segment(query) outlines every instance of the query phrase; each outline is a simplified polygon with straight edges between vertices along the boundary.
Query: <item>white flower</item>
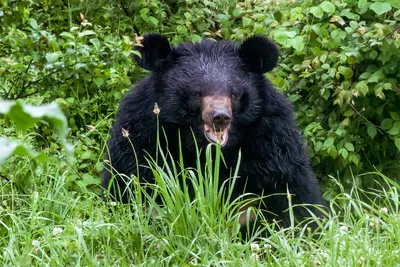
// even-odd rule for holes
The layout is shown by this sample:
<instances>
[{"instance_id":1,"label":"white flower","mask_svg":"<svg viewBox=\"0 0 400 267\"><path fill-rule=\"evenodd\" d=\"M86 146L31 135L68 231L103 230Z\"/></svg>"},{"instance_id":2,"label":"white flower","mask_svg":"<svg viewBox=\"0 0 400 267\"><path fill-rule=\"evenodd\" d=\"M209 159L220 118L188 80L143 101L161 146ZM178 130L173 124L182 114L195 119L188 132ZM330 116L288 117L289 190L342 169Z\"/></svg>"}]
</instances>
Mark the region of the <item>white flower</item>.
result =
<instances>
[{"instance_id":1,"label":"white flower","mask_svg":"<svg viewBox=\"0 0 400 267\"><path fill-rule=\"evenodd\" d=\"M39 247L40 246L40 242L37 240L32 240L32 246Z\"/></svg>"},{"instance_id":2,"label":"white flower","mask_svg":"<svg viewBox=\"0 0 400 267\"><path fill-rule=\"evenodd\" d=\"M253 250L259 250L260 247L259 246L257 243L252 243L250 246L251 250L255 251Z\"/></svg>"},{"instance_id":3,"label":"white flower","mask_svg":"<svg viewBox=\"0 0 400 267\"><path fill-rule=\"evenodd\" d=\"M92 132L96 130L96 127L92 125L86 125L90 132Z\"/></svg>"},{"instance_id":4,"label":"white flower","mask_svg":"<svg viewBox=\"0 0 400 267\"><path fill-rule=\"evenodd\" d=\"M271 251L271 247L272 248L270 244L264 244L264 249L269 251L270 249Z\"/></svg>"},{"instance_id":5,"label":"white flower","mask_svg":"<svg viewBox=\"0 0 400 267\"><path fill-rule=\"evenodd\" d=\"M386 214L388 213L388 208L384 207L382 209L381 207L381 211Z\"/></svg>"},{"instance_id":6,"label":"white flower","mask_svg":"<svg viewBox=\"0 0 400 267\"><path fill-rule=\"evenodd\" d=\"M340 232L343 233L347 232L348 231L348 227L346 225L342 225L341 227L340 225Z\"/></svg>"},{"instance_id":7,"label":"white flower","mask_svg":"<svg viewBox=\"0 0 400 267\"><path fill-rule=\"evenodd\" d=\"M250 256L250 258L254 258L257 262L259 259L259 255L256 253L252 253Z\"/></svg>"},{"instance_id":8,"label":"white flower","mask_svg":"<svg viewBox=\"0 0 400 267\"><path fill-rule=\"evenodd\" d=\"M379 222L379 218L375 217L371 218L371 221L369 222L369 226L372 227L376 226Z\"/></svg>"},{"instance_id":9,"label":"white flower","mask_svg":"<svg viewBox=\"0 0 400 267\"><path fill-rule=\"evenodd\" d=\"M343 251L344 250L346 249L346 241L343 240L340 244L339 247L339 249Z\"/></svg>"},{"instance_id":10,"label":"white flower","mask_svg":"<svg viewBox=\"0 0 400 267\"><path fill-rule=\"evenodd\" d=\"M156 104L155 102L153 111L156 115L160 114L160 109L157 103Z\"/></svg>"},{"instance_id":11,"label":"white flower","mask_svg":"<svg viewBox=\"0 0 400 267\"><path fill-rule=\"evenodd\" d=\"M117 202L113 201L111 202L110 203L111 206L116 206L117 204Z\"/></svg>"},{"instance_id":12,"label":"white flower","mask_svg":"<svg viewBox=\"0 0 400 267\"><path fill-rule=\"evenodd\" d=\"M128 138L129 137L129 133L126 129L122 128L122 133L123 137Z\"/></svg>"},{"instance_id":13,"label":"white flower","mask_svg":"<svg viewBox=\"0 0 400 267\"><path fill-rule=\"evenodd\" d=\"M63 229L59 227L54 227L53 231L53 235L57 235L63 232Z\"/></svg>"}]
</instances>

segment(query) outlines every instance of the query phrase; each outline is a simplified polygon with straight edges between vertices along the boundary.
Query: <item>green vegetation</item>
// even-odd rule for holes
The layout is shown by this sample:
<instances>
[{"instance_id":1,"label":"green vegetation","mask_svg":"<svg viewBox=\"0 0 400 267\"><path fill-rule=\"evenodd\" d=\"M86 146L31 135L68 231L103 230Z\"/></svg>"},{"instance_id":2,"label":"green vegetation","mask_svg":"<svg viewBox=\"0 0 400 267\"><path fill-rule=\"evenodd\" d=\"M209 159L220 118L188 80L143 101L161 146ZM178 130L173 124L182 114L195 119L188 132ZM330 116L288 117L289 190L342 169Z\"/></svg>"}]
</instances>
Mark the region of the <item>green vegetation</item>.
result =
<instances>
[{"instance_id":1,"label":"green vegetation","mask_svg":"<svg viewBox=\"0 0 400 267\"><path fill-rule=\"evenodd\" d=\"M153 1L97 0L91 1L63 0L2 0L0 6L0 98L11 102L0 101L1 124L0 135L0 263L5 266L48 266L213 265L244 266L268 265L278 266L398 266L400 262L400 202L399 198L400 160L400 99L399 95L400 63L400 5L397 0L269 1L219 1L175 0ZM136 43L136 37L146 32L160 32L176 43L187 40L197 41L203 36L216 39L241 39L256 33L268 35L280 45L282 53L279 66L268 77L294 104L298 121L308 142L315 169L321 181L330 212L325 222L319 221L320 231L317 235L310 235L306 222L284 230L273 224L257 229L249 241L238 240L238 209L243 204L238 200L228 205L217 187L218 177L214 174L220 163L221 154L211 155L211 149L200 152L208 155L206 166L198 166L196 170L169 165L164 168L151 164L158 182L155 188L165 199L165 208L155 205L154 196L140 194L141 184L131 208L114 202L103 203L99 197L99 178L107 136L119 101L130 86L146 74L132 63L132 45ZM183 177L194 180L199 189L195 200L191 201L177 180ZM160 154L160 160L169 156ZM131 183L138 183L134 176ZM229 182L224 189L229 190Z\"/></svg>"}]
</instances>

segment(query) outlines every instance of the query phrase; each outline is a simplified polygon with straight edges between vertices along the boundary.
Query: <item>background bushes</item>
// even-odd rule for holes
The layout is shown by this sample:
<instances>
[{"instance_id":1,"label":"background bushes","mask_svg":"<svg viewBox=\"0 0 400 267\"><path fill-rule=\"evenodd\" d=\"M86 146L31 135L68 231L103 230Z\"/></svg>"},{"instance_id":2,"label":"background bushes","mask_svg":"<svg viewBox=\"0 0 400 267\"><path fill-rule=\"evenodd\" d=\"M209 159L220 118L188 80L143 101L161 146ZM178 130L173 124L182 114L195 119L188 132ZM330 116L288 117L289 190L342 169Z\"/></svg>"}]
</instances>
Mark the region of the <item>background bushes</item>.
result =
<instances>
[{"instance_id":1,"label":"background bushes","mask_svg":"<svg viewBox=\"0 0 400 267\"><path fill-rule=\"evenodd\" d=\"M144 71L134 65L131 59L136 38L146 32L160 32L174 43L199 40L203 37L240 40L253 34L267 34L281 46L280 65L268 77L294 104L299 124L307 140L315 169L324 186L327 199L339 189L330 181L329 174L340 178L345 187L355 182L370 187L372 182L368 175L361 176L353 175L377 170L395 179L400 179L400 91L399 87L400 69L400 3L396 0L387 1L347 0L325 1L229 1L182 1L178 0L150 1L103 0L87 1L70 0L24 1L2 0L0 11L0 98L10 100L20 99L35 105L57 102L67 117L70 130L69 140L75 146L75 156L69 161L65 159L60 166L67 169L73 166L74 171L68 173L68 180L72 189L76 191L96 188L106 138L119 100L131 85L144 75ZM14 125L9 116L0 119L3 126L0 132L3 136L22 139L49 157L63 158L65 154L62 145L44 119L22 133L14 130ZM15 166L8 163L0 172L1 176L7 176Z\"/></svg>"}]
</instances>

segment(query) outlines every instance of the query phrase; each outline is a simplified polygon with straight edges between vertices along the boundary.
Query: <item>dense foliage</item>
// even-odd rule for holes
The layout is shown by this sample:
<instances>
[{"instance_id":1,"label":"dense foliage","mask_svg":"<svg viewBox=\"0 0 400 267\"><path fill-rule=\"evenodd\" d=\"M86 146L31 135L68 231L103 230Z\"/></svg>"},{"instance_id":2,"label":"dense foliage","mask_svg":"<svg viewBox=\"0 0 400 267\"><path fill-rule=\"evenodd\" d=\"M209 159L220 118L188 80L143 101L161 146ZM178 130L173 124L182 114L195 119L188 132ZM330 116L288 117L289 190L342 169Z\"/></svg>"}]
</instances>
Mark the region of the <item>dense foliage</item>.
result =
<instances>
[{"instance_id":1,"label":"dense foliage","mask_svg":"<svg viewBox=\"0 0 400 267\"><path fill-rule=\"evenodd\" d=\"M0 155L0 263L11 266L42 265L66 266L71 265L145 265L161 263L165 265L254 265L260 260L274 266L318 265L371 266L393 266L400 261L398 248L400 219L399 185L382 174L400 180L400 2L396 0L331 0L279 1L137 0L89 0L0 0ZM186 40L197 41L203 37L240 40L253 34L264 34L275 40L281 49L280 65L267 77L293 102L300 127L307 140L314 167L321 182L331 212L322 228L320 239L316 240L306 234L307 228L278 229L268 225L264 229L270 236L250 248L248 243L238 243L236 237L235 214L220 203L218 198L204 194L192 204L173 182L176 169L168 171L152 166L170 201L165 210L157 210L160 215L155 228L151 213L142 210L139 199L133 210L113 202L106 205L99 200L99 172L102 168L105 143L119 101L129 87L146 74L132 62L133 46L145 32L160 32L175 44ZM205 182L199 178L199 186L214 186ZM210 164L206 177L212 176ZM372 185L378 188L366 191ZM188 172L195 179L195 172ZM216 210L222 210L215 218Z\"/></svg>"},{"instance_id":2,"label":"dense foliage","mask_svg":"<svg viewBox=\"0 0 400 267\"><path fill-rule=\"evenodd\" d=\"M315 169L324 185L331 186L326 174L339 175L346 183L353 183L351 173L355 174L376 169L397 178L400 155L399 71L400 47L399 5L398 1L362 1L348 0L326 1L286 1L280 2L248 1L241 2L223 1L89 1L11 1L3 0L0 19L1 30L0 67L0 96L4 99L24 99L34 104L56 102L61 106L67 118L71 130L70 137L76 148L74 163L81 174L71 174L70 180L84 186L95 184L104 144L118 101L130 85L142 76L142 71L132 63L132 45L136 43L136 37L147 32L161 32L175 43L187 40L196 41L205 36L216 39L241 39L255 33L269 35L281 46L282 54L279 66L269 78L294 102L299 124L307 139ZM44 148L52 147L49 153L55 153L60 149L49 136L52 130L42 125L37 128L42 137L35 143ZM7 119L5 134L12 134L12 124ZM87 125L95 126L96 131L88 130ZM363 184L370 184L365 177Z\"/></svg>"}]
</instances>

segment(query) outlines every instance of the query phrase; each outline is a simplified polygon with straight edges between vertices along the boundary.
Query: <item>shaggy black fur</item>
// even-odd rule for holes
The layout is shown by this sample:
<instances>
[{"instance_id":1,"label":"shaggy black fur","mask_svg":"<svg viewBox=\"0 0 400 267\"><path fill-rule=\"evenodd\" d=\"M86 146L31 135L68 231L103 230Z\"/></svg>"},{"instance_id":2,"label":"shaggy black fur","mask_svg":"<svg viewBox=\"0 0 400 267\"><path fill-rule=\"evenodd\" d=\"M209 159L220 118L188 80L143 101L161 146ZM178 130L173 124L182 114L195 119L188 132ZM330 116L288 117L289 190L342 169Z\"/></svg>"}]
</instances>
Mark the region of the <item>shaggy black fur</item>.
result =
<instances>
[{"instance_id":1,"label":"shaggy black fur","mask_svg":"<svg viewBox=\"0 0 400 267\"><path fill-rule=\"evenodd\" d=\"M139 165L147 165L145 158L147 152L154 157L156 145L156 117L152 110L156 101L160 109L159 120L168 138L168 149L177 159L178 147L178 128L181 134L185 167L196 167L192 130L199 146L204 148L208 143L205 137L201 112L201 99L207 96L226 96L231 99L232 119L227 143L222 149L228 168L235 168L239 149L241 149L242 157L239 174L241 178L236 182L235 197L244 192L267 195L290 192L293 196L292 200L294 204L323 204L318 184L309 162L300 133L295 122L291 105L283 95L277 92L263 74L272 69L277 63L280 50L268 39L261 36L250 37L241 46L234 43L225 41L215 42L205 39L199 43L183 43L174 47L163 37L157 34L144 35L143 45L135 48L142 53L142 58L134 57L141 67L152 71L148 76L137 84L122 100L111 133L106 158L110 160L114 171L128 175L136 174L136 162L130 142L121 133L122 128L127 130L136 150ZM274 213L285 223L289 222L288 214L283 212L288 206L287 196L273 196L266 199L266 209ZM140 166L140 179L150 182L154 180L150 170ZM111 188L111 195L117 195L115 189L124 191L126 185L122 178L116 175L117 187ZM112 176L107 165L103 175L103 186L107 189ZM309 215L305 208L298 208L294 211L299 219ZM229 178L229 169L222 168L220 177ZM126 193L121 201L128 201Z\"/></svg>"}]
</instances>

